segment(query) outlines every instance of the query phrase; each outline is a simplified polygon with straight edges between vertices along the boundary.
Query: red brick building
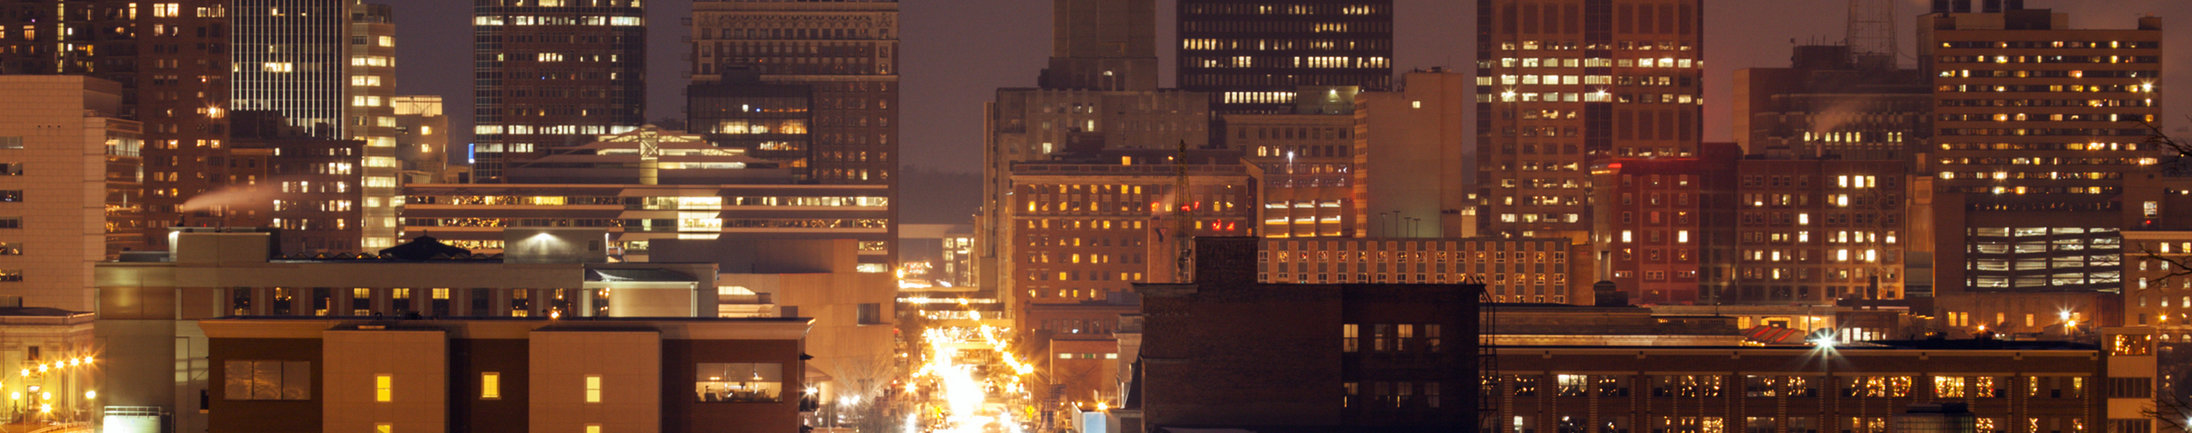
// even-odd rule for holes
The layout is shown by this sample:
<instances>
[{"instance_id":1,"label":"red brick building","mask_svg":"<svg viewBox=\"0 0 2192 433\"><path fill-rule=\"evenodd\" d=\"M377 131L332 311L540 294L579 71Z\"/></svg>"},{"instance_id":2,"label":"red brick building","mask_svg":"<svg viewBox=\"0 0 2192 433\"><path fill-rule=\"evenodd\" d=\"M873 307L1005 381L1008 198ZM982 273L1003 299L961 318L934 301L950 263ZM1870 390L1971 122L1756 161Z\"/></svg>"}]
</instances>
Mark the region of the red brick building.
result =
<instances>
[{"instance_id":1,"label":"red brick building","mask_svg":"<svg viewBox=\"0 0 2192 433\"><path fill-rule=\"evenodd\" d=\"M1731 143L1707 144L1695 157L1632 159L1618 159L1597 170L1597 229L1593 236L1604 274L1599 277L1613 282L1637 304L1687 304L1710 300L1711 291L1700 290L1707 281L1725 281L1701 274L1708 268L1707 246L1719 246L1733 235L1733 226L1724 222L1726 208L1708 205L1709 201L1732 192L1738 150Z\"/></svg>"}]
</instances>

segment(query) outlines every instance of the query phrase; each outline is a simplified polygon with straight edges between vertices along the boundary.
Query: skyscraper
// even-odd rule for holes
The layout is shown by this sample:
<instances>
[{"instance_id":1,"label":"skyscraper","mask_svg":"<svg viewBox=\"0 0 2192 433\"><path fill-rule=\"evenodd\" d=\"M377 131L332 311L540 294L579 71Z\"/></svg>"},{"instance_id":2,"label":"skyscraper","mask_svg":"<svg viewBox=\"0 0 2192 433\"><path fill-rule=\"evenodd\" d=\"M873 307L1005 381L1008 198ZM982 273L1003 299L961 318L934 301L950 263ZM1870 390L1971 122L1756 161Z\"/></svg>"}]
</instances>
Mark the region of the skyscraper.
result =
<instances>
[{"instance_id":1,"label":"skyscraper","mask_svg":"<svg viewBox=\"0 0 2192 433\"><path fill-rule=\"evenodd\" d=\"M1590 229L1591 167L1614 158L1689 157L1696 149L1702 133L1702 20L1699 0L1478 0L1477 118L1479 179L1487 205L1479 212L1488 232L1579 238Z\"/></svg>"},{"instance_id":2,"label":"skyscraper","mask_svg":"<svg viewBox=\"0 0 2192 433\"><path fill-rule=\"evenodd\" d=\"M387 5L368 4L360 0L239 0L231 14L235 31L230 52L235 83L230 94L233 110L272 113L256 115L256 121L279 120L280 125L255 124L257 138L312 139L328 141L355 140L364 144L361 152L327 162L335 165L313 173L350 175L363 191L343 194L358 200L338 199L313 212L340 211L351 215L339 218L346 225L340 232L358 234L359 240L328 240L320 245L374 249L393 246L396 235L396 196L395 121L392 109L395 62L393 12ZM272 218L294 221L305 216L283 216L284 208L302 210L296 203L274 207Z\"/></svg>"},{"instance_id":3,"label":"skyscraper","mask_svg":"<svg viewBox=\"0 0 2192 433\"><path fill-rule=\"evenodd\" d=\"M318 137L333 138L346 137L345 109L350 105L348 81L350 58L350 1L288 0L236 0L230 19L235 33L232 41L233 83L230 95L233 110L271 111L281 113L286 125L303 129Z\"/></svg>"},{"instance_id":4,"label":"skyscraper","mask_svg":"<svg viewBox=\"0 0 2192 433\"><path fill-rule=\"evenodd\" d=\"M1935 176L1933 219L1936 260L1935 288L1942 298L1939 308L1984 316L2051 316L2056 311L2018 311L2007 294L2121 292L2122 229L2159 214L2157 202L2132 202L2124 195L2126 179L2143 178L2171 151L2145 142L2163 113L2158 97L2164 52L2160 17L2139 18L2132 29L2070 29L2067 14L1989 1L1980 12L1971 11L1969 2L1944 3L1920 20L1919 68L1932 78L1935 109L1932 153L1921 168Z\"/></svg>"},{"instance_id":5,"label":"skyscraper","mask_svg":"<svg viewBox=\"0 0 2192 433\"><path fill-rule=\"evenodd\" d=\"M547 154L551 149L589 144L598 136L632 131L643 123L645 23L641 0L536 1L518 0L474 0L474 76L475 108L474 181L501 182L505 167Z\"/></svg>"},{"instance_id":6,"label":"skyscraper","mask_svg":"<svg viewBox=\"0 0 2192 433\"><path fill-rule=\"evenodd\" d=\"M349 11L350 51L347 75L349 100L344 117L349 132L345 138L362 141L365 145L357 166L361 175L362 201L359 221L362 249L371 250L395 246L400 228L396 220L402 203L398 199L398 173L403 169L397 158L397 121L395 107L395 33L393 12L388 5L366 4L361 0L350 0L353 8Z\"/></svg>"},{"instance_id":7,"label":"skyscraper","mask_svg":"<svg viewBox=\"0 0 2192 433\"><path fill-rule=\"evenodd\" d=\"M1290 112L1300 86L1357 86L1368 92L1391 88L1393 41L1393 0L1179 0L1177 6L1178 19L1177 84L1181 89L1214 94L1213 111L1219 114L1259 113L1270 114Z\"/></svg>"},{"instance_id":8,"label":"skyscraper","mask_svg":"<svg viewBox=\"0 0 2192 433\"><path fill-rule=\"evenodd\" d=\"M825 184L890 185L891 240L896 234L899 89L898 63L899 45L898 3L894 0L833 0L792 2L757 0L699 0L693 5L692 30L693 130L722 138L726 134L759 134L775 136L758 140L725 140L736 145L752 145L756 155L786 160L808 180ZM806 113L728 112L726 103L743 98L761 98L774 109L787 110L800 105ZM894 241L861 242L859 254L895 257ZM754 129L757 124L781 125L779 129Z\"/></svg>"}]
</instances>

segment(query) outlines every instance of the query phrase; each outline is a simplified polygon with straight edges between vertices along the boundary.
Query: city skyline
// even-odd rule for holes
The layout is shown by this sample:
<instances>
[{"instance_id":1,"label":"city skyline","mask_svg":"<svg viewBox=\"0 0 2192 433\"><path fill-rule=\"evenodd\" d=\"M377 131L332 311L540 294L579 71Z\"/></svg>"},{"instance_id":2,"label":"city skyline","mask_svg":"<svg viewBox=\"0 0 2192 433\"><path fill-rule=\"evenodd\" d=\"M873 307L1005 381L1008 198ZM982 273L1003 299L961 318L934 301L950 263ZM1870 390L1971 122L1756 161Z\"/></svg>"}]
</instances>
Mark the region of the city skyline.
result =
<instances>
[{"instance_id":1,"label":"city skyline","mask_svg":"<svg viewBox=\"0 0 2192 433\"><path fill-rule=\"evenodd\" d=\"M905 111L902 141L907 147L901 168L979 173L981 104L995 88L1033 86L1050 53L1050 3L1015 0L968 0L958 2L903 2L905 54L902 69ZM1732 77L1736 68L1785 66L1791 43L1837 43L1842 33L1844 1L1814 1L1798 9L1779 1L1772 4L1708 0L1705 19L1705 141L1733 141L1728 103L1732 95ZM1396 0L1395 72L1439 66L1461 71L1473 61L1474 3L1431 0ZM660 0L647 5L649 23L647 120L682 119L689 45L661 41L682 41L686 28L680 21L690 9L691 0ZM469 61L469 44L399 44L399 93L444 95L451 106L464 107L471 99L467 68L433 68L437 64ZM2122 27L2143 13L2166 17L2192 15L2192 3L2151 0L2088 2L2035 0L2030 6L2069 13L2076 27ZM390 0L406 39L433 40L469 36L469 5L419 0ZM1157 7L1159 87L1174 87L1174 0L1161 0ZM1898 0L1896 37L1904 50L1900 64L1911 68L1915 18L1924 11L1924 1ZM2165 43L2192 43L2192 28L2165 27ZM979 13L996 18L981 32L967 32L961 24ZM469 110L452 110L451 127L469 132ZM2179 82L2192 78L2192 68L2166 69L2164 81ZM2169 99L2192 99L2192 87L2164 89ZM2183 115L2170 115L2167 121L2182 120Z\"/></svg>"}]
</instances>

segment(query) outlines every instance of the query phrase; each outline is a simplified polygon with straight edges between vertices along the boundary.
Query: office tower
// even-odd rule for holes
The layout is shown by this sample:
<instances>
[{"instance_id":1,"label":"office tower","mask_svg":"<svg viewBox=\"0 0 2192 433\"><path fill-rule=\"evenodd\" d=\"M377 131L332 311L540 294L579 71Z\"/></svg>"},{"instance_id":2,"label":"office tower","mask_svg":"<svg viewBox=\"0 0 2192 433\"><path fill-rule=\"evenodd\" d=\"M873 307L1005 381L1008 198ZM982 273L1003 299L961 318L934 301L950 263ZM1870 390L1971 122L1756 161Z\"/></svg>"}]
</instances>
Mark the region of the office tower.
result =
<instances>
[{"instance_id":1,"label":"office tower","mask_svg":"<svg viewBox=\"0 0 2192 433\"><path fill-rule=\"evenodd\" d=\"M281 0L238 0L230 14L233 31L231 60L237 67L232 71L231 110L267 111L281 113L286 126L303 129L312 135L331 138L346 137L345 112L351 104L348 79L351 60L351 42L347 37L351 32L350 1Z\"/></svg>"},{"instance_id":2,"label":"office tower","mask_svg":"<svg viewBox=\"0 0 2192 433\"><path fill-rule=\"evenodd\" d=\"M402 183L455 183L457 175L461 169L450 166L449 158L452 151L462 152L462 149L450 150L448 120L445 115L441 96L425 95L395 96L391 105L396 123L397 155L402 171Z\"/></svg>"},{"instance_id":3,"label":"office tower","mask_svg":"<svg viewBox=\"0 0 2192 433\"><path fill-rule=\"evenodd\" d=\"M1465 208L1472 207L1467 194L1474 183L1469 174L1465 127L1465 109L1470 93L1466 74L1433 70L1407 73L1405 89L1388 92L1366 92L1357 98L1352 172L1358 236L1421 238L1473 236L1476 222L1463 220Z\"/></svg>"},{"instance_id":4,"label":"office tower","mask_svg":"<svg viewBox=\"0 0 2192 433\"><path fill-rule=\"evenodd\" d=\"M1600 270L1598 280L1613 282L1629 303L1653 305L1713 303L1720 286L1718 279L1731 278L1710 273L1720 258L1707 255L1709 248L1732 244L1734 225L1724 219L1723 202L1712 197L1730 195L1735 190L1735 171L1740 152L1732 143L1707 143L1694 157L1618 158L1594 171L1594 200L1598 203L1594 230L1604 239L1594 243Z\"/></svg>"},{"instance_id":5,"label":"office tower","mask_svg":"<svg viewBox=\"0 0 2192 433\"><path fill-rule=\"evenodd\" d=\"M1154 3L1146 1L1092 0L1060 0L1053 3L1053 55L1038 81L1041 87L1051 89L1078 89L1147 91L1157 89L1157 74Z\"/></svg>"},{"instance_id":6,"label":"office tower","mask_svg":"<svg viewBox=\"0 0 2192 433\"><path fill-rule=\"evenodd\" d=\"M1702 37L1701 2L1694 0L1590 0L1586 1L1478 0L1477 134L1480 183L1486 205L1480 213L1486 232L1582 238L1591 225L1591 168L1612 158L1690 157L1702 136Z\"/></svg>"},{"instance_id":7,"label":"office tower","mask_svg":"<svg viewBox=\"0 0 2192 433\"><path fill-rule=\"evenodd\" d=\"M761 82L756 74L738 73L724 81L691 84L686 89L688 123L716 146L742 150L756 157L783 162L786 167L794 168L802 178L808 177L807 168L811 167L815 119L813 86L797 84L777 84Z\"/></svg>"},{"instance_id":8,"label":"office tower","mask_svg":"<svg viewBox=\"0 0 2192 433\"><path fill-rule=\"evenodd\" d=\"M1932 134L1931 121L1924 113L1930 112L1932 100L1931 79L1912 69L1897 69L1884 62L1860 63L1847 45L1813 45L1794 47L1789 67L1740 69L1736 71L1733 117L1736 142L1749 154L1782 159L1832 157L1855 160L1900 161L1907 166L1914 163Z\"/></svg>"},{"instance_id":9,"label":"office tower","mask_svg":"<svg viewBox=\"0 0 2192 433\"><path fill-rule=\"evenodd\" d=\"M508 166L548 154L551 150L590 143L596 136L628 132L644 123L645 24L642 0L535 1L519 0L473 0L475 128L473 149L475 182L501 182Z\"/></svg>"},{"instance_id":10,"label":"office tower","mask_svg":"<svg viewBox=\"0 0 2192 433\"><path fill-rule=\"evenodd\" d=\"M1738 216L1735 287L1718 298L1723 303L1830 305L1842 300L1904 300L1906 242L1913 241L1906 229L1907 165L1896 161L1803 158L1799 159L1748 159L1737 161L1736 210Z\"/></svg>"},{"instance_id":11,"label":"office tower","mask_svg":"<svg viewBox=\"0 0 2192 433\"><path fill-rule=\"evenodd\" d=\"M90 75L121 82L138 69L134 57L138 43L136 29L140 18L133 4L110 0L52 0L35 2L12 2L0 16L0 75ZM157 7L151 12L164 13L169 11Z\"/></svg>"},{"instance_id":12,"label":"office tower","mask_svg":"<svg viewBox=\"0 0 2192 433\"><path fill-rule=\"evenodd\" d=\"M1284 113L1293 106L1301 86L1355 86L1371 92L1391 89L1394 5L1392 0L1180 0L1177 6L1178 65L1177 85L1184 90L1209 93L1214 96L1213 111L1222 114L1255 113Z\"/></svg>"},{"instance_id":13,"label":"office tower","mask_svg":"<svg viewBox=\"0 0 2192 433\"><path fill-rule=\"evenodd\" d=\"M1923 71L1933 78L1935 106L1932 152L1921 169L1934 175L1933 240L1936 262L1937 308L1987 317L2053 316L2059 311L2026 294L2121 294L2122 229L2135 227L2155 211L2126 201L2126 182L2156 173L2154 165L2174 152L2146 142L2163 117L2159 92L2163 58L2161 19L2140 17L2132 29L2078 29L2069 27L2067 13L2017 8L2014 1L1997 11L1990 0L1981 12L1970 12L1969 3L1947 5L1920 19L1919 52Z\"/></svg>"},{"instance_id":14,"label":"office tower","mask_svg":"<svg viewBox=\"0 0 2192 433\"><path fill-rule=\"evenodd\" d=\"M1122 163L1121 157L1129 157L1136 164L1165 164L1173 158L1207 158L1214 154L1227 154L1227 165L1237 160L1238 152L1216 150L1211 127L1211 99L1207 94L1169 89L1140 88L1140 83L1154 83L1156 71L1137 67L1143 47L1118 45L1154 40L1154 26L1145 24L1144 14L1153 15L1154 0L1055 0L1053 10L1066 25L1054 28L1054 54L1037 88L1001 88L987 107L983 183L984 209L976 229L976 273L984 290L993 290L1012 314L1018 314L1031 285L1045 287L1034 292L1066 303L1090 299L1090 287L1081 287L1083 296L1059 296L1051 283L1026 280L1026 255L1055 245L1030 245L1021 230L1036 229L1017 219L1030 212L1019 189L1058 185L1063 179L1022 178L1030 167L1054 160L1097 166ZM1136 279L1112 281L1096 292L1117 291ZM1151 220L1162 206L1143 202L1142 219ZM1153 244L1158 236L1145 228L1132 242ZM1174 261L1174 252L1146 258L1150 263ZM1163 201L1163 195L1149 195L1144 198ZM1252 199L1242 190L1244 207ZM1254 232L1254 226L1246 226L1241 233Z\"/></svg>"},{"instance_id":15,"label":"office tower","mask_svg":"<svg viewBox=\"0 0 2192 433\"><path fill-rule=\"evenodd\" d=\"M898 69L899 43L898 3L893 0L840 0L791 2L756 0L703 0L695 3L691 23L693 47L691 126L716 138L740 133L760 135L758 140L747 137L730 140L762 157L788 159L805 180L827 184L887 185L889 192L888 240L861 244L861 254L883 257L895 264L896 246L899 83ZM779 112L728 111L728 103L745 98L757 98ZM756 125L779 125L777 129L756 129Z\"/></svg>"},{"instance_id":16,"label":"office tower","mask_svg":"<svg viewBox=\"0 0 2192 433\"><path fill-rule=\"evenodd\" d=\"M394 246L399 235L397 217L400 213L399 176L402 166L398 158L396 113L393 105L395 101L395 35L392 9L386 5L365 3L361 0L350 0L349 22L350 32L347 76L349 101L344 116L348 133L342 138L361 141L365 144L356 166L362 178L360 185L362 189L359 219L362 249L369 251Z\"/></svg>"},{"instance_id":17,"label":"office tower","mask_svg":"<svg viewBox=\"0 0 2192 433\"><path fill-rule=\"evenodd\" d=\"M175 3L144 4L151 12L140 11L137 86L135 95L137 119L144 123L144 203L148 245L157 246L166 244L165 229L213 215L207 207L185 207L189 200L223 186L232 76L231 38L237 27L229 21L230 9L224 0L198 0Z\"/></svg>"},{"instance_id":18,"label":"office tower","mask_svg":"<svg viewBox=\"0 0 2192 433\"><path fill-rule=\"evenodd\" d=\"M823 183L895 184L897 153L898 74L898 6L896 1L853 0L798 2L739 0L707 0L695 3L693 17L694 58L693 79L696 83L726 82L740 72L758 73L760 82L811 86L815 123L809 127L813 138L809 169L812 178Z\"/></svg>"},{"instance_id":19,"label":"office tower","mask_svg":"<svg viewBox=\"0 0 2192 433\"><path fill-rule=\"evenodd\" d=\"M0 94L8 95L10 103L0 105L0 304L53 308L71 311L92 311L93 291L89 271L94 263L113 258L121 252L120 245L141 244L142 218L138 205L139 177L140 123L116 118L122 103L120 83L82 76L10 76L0 76Z\"/></svg>"}]
</instances>

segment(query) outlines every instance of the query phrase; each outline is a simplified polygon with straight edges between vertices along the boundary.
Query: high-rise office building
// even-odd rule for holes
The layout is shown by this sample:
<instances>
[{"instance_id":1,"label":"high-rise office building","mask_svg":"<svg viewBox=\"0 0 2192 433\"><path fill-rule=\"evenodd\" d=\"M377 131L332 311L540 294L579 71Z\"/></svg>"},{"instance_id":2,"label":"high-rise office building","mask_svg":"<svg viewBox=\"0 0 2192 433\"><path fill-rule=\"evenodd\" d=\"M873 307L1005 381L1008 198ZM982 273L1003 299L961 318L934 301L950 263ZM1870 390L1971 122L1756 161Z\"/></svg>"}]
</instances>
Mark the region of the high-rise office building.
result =
<instances>
[{"instance_id":1,"label":"high-rise office building","mask_svg":"<svg viewBox=\"0 0 2192 433\"><path fill-rule=\"evenodd\" d=\"M896 258L899 79L899 4L894 0L836 0L791 2L760 0L705 0L694 3L691 24L694 129L720 139L743 133L754 136L726 140L750 147L756 156L785 159L806 180L826 184L887 185L890 192L889 241L861 243L861 255Z\"/></svg>"},{"instance_id":2,"label":"high-rise office building","mask_svg":"<svg viewBox=\"0 0 2192 433\"><path fill-rule=\"evenodd\" d=\"M1690 157L1702 137L1702 6L1699 0L1478 0L1477 124L1480 183L1486 204L1479 214L1488 232L1580 238L1589 228L1592 165L1614 158Z\"/></svg>"},{"instance_id":3,"label":"high-rise office building","mask_svg":"<svg viewBox=\"0 0 2192 433\"><path fill-rule=\"evenodd\" d=\"M746 0L710 0L695 3L693 12L694 66L690 73L696 83L724 82L728 76L743 72L757 73L761 82L811 86L814 123L808 127L813 139L808 170L812 179L826 183L894 184L897 156L898 71L898 5L896 1L854 0L789 2Z\"/></svg>"},{"instance_id":4,"label":"high-rise office building","mask_svg":"<svg viewBox=\"0 0 2192 433\"><path fill-rule=\"evenodd\" d=\"M350 104L348 82L351 46L350 1L280 0L237 0L230 14L234 33L230 54L234 64L230 97L233 110L269 111L281 113L286 125L303 129L316 136L333 138L346 136L345 110Z\"/></svg>"},{"instance_id":5,"label":"high-rise office building","mask_svg":"<svg viewBox=\"0 0 2192 433\"><path fill-rule=\"evenodd\" d=\"M120 83L82 76L0 76L0 94L9 95L10 103L0 105L0 305L43 307L74 311L92 311L93 294L90 270L94 263L113 258L122 251L118 246L142 243L122 238L141 238L143 227L137 203L141 124L116 118L122 103Z\"/></svg>"},{"instance_id":6,"label":"high-rise office building","mask_svg":"<svg viewBox=\"0 0 2192 433\"><path fill-rule=\"evenodd\" d=\"M1932 240L1937 262L1934 287L1941 298L1938 308L2008 316L2055 315L2057 311L1996 311L1984 306L2013 294L2056 293L2121 293L2122 230L2159 213L2158 207L2137 208L2125 195L2125 183L2148 175L2172 151L2147 142L2150 124L2161 123L2162 21L2155 17L2138 18L2135 27L2120 29L2071 29L2067 14L1990 1L1975 13L1968 2L1944 2L1920 20L1919 59L1934 88L1933 146L1921 169L1935 176Z\"/></svg>"},{"instance_id":7,"label":"high-rise office building","mask_svg":"<svg viewBox=\"0 0 2192 433\"><path fill-rule=\"evenodd\" d=\"M232 58L230 42L236 27L228 20L231 10L225 0L196 0L151 5L151 13L140 17L135 101L137 117L144 125L144 203L148 245L165 245L167 227L190 224L192 217L210 215L204 208L184 209L187 201L223 185L229 124Z\"/></svg>"},{"instance_id":8,"label":"high-rise office building","mask_svg":"<svg viewBox=\"0 0 2192 433\"><path fill-rule=\"evenodd\" d=\"M400 229L397 219L400 209L398 174L403 169L398 159L395 81L395 33L393 12L388 5L368 4L360 0L350 0L352 6L349 12L350 46L347 75L349 100L343 117L349 131L344 138L365 142L356 168L361 176L360 228L362 249L373 250L394 246Z\"/></svg>"},{"instance_id":9,"label":"high-rise office building","mask_svg":"<svg viewBox=\"0 0 2192 433\"><path fill-rule=\"evenodd\" d=\"M1392 82L1393 26L1393 0L1180 0L1177 5L1177 84L1181 89L1213 94L1215 112L1222 114L1253 113L1285 113L1292 108L1301 86L1357 86L1366 91L1389 90Z\"/></svg>"},{"instance_id":10,"label":"high-rise office building","mask_svg":"<svg viewBox=\"0 0 2192 433\"><path fill-rule=\"evenodd\" d=\"M474 181L501 182L506 167L548 154L551 149L588 144L597 136L629 132L644 123L645 21L641 0L536 1L518 0L474 0L474 146Z\"/></svg>"}]
</instances>

